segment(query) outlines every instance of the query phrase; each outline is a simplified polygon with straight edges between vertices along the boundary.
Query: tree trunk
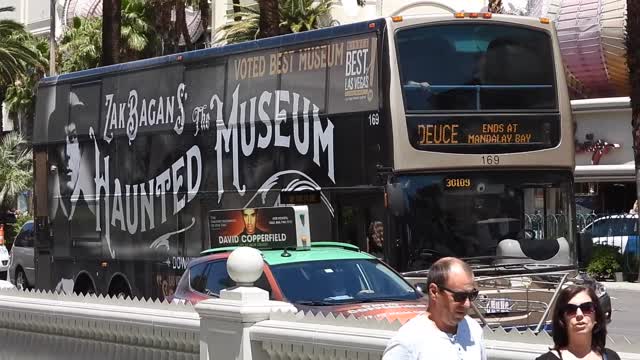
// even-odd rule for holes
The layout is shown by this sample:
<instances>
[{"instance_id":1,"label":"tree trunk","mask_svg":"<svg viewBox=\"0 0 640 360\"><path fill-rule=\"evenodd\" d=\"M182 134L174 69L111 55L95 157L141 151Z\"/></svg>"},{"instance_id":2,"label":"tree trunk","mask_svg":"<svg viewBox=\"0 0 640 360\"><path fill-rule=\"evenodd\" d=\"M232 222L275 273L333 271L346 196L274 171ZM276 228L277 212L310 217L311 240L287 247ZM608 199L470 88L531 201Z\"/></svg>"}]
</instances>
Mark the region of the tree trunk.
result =
<instances>
[{"instance_id":1,"label":"tree trunk","mask_svg":"<svg viewBox=\"0 0 640 360\"><path fill-rule=\"evenodd\" d=\"M259 38L266 38L276 36L280 34L279 20L278 0L258 0L260 10L259 31Z\"/></svg>"},{"instance_id":2,"label":"tree trunk","mask_svg":"<svg viewBox=\"0 0 640 360\"><path fill-rule=\"evenodd\" d=\"M120 50L121 24L121 0L103 0L103 21L102 44L102 65L109 65L118 63Z\"/></svg>"},{"instance_id":3,"label":"tree trunk","mask_svg":"<svg viewBox=\"0 0 640 360\"><path fill-rule=\"evenodd\" d=\"M180 35L182 35L187 50L192 50L193 48L191 38L189 32L188 26L186 22L186 7L185 0L176 0L176 30L178 42L179 44Z\"/></svg>"},{"instance_id":4,"label":"tree trunk","mask_svg":"<svg viewBox=\"0 0 640 360\"><path fill-rule=\"evenodd\" d=\"M199 0L198 8L200 9L202 26L204 31L204 40L207 47L208 47L211 39L210 34L208 29L209 27L209 20L210 10L208 0ZM210 30L213 32L215 29Z\"/></svg>"},{"instance_id":5,"label":"tree trunk","mask_svg":"<svg viewBox=\"0 0 640 360\"><path fill-rule=\"evenodd\" d=\"M637 0L627 0L626 46L627 60L631 90L630 98L632 111L633 147L636 173L637 195L637 199L640 200L640 2ZM640 271L637 268L631 271Z\"/></svg>"},{"instance_id":6,"label":"tree trunk","mask_svg":"<svg viewBox=\"0 0 640 360\"><path fill-rule=\"evenodd\" d=\"M170 22L174 0L151 0L153 16L153 24L155 32L158 34L159 39L158 43L159 47L154 55L164 55L171 52L170 50L173 37L171 37L173 24L172 20Z\"/></svg>"}]
</instances>

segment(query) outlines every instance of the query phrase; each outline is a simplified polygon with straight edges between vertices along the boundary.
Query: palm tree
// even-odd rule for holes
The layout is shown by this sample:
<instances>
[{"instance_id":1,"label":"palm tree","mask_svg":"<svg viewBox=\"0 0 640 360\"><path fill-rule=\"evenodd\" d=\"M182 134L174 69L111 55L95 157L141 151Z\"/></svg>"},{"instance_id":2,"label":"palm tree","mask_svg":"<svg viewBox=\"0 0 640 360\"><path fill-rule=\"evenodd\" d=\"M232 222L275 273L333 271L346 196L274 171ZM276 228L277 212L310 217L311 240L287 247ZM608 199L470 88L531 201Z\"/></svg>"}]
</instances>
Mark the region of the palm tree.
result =
<instances>
[{"instance_id":1,"label":"palm tree","mask_svg":"<svg viewBox=\"0 0 640 360\"><path fill-rule=\"evenodd\" d=\"M32 152L23 136L15 131L4 135L0 143L0 208L5 208L10 205L17 195L31 188L33 178L32 173Z\"/></svg>"},{"instance_id":2,"label":"palm tree","mask_svg":"<svg viewBox=\"0 0 640 360\"><path fill-rule=\"evenodd\" d=\"M148 3L142 0L122 0L121 42L124 46L121 48L120 55L122 61L129 61L139 59L144 56L154 37L154 32L151 19L152 15L151 9Z\"/></svg>"},{"instance_id":3,"label":"palm tree","mask_svg":"<svg viewBox=\"0 0 640 360\"><path fill-rule=\"evenodd\" d=\"M185 0L176 0L175 6L176 20L176 38L175 42L178 46L180 43L180 35L183 39L187 50L192 50L192 42L187 23L186 22L186 7Z\"/></svg>"},{"instance_id":4,"label":"palm tree","mask_svg":"<svg viewBox=\"0 0 640 360\"><path fill-rule=\"evenodd\" d=\"M175 41L175 29L174 22L170 21L173 13L175 4L174 0L151 0L150 4L152 5L153 12L154 26L155 32L158 34L159 40L158 48L155 55L163 55L167 53L175 52L178 44L173 44Z\"/></svg>"},{"instance_id":5,"label":"palm tree","mask_svg":"<svg viewBox=\"0 0 640 360\"><path fill-rule=\"evenodd\" d=\"M640 188L640 17L640 3L636 0L627 0L626 41L626 56L629 72L631 91L630 97L632 113L633 145L636 174L636 183L639 190ZM637 267L634 271L638 271Z\"/></svg>"},{"instance_id":6,"label":"palm tree","mask_svg":"<svg viewBox=\"0 0 640 360\"><path fill-rule=\"evenodd\" d=\"M102 31L102 20L99 18L81 18L77 17L73 19L72 26L63 34L58 51L60 58L58 62L60 65L60 71L64 73L83 70L97 67L101 65L102 47L101 41Z\"/></svg>"},{"instance_id":7,"label":"palm tree","mask_svg":"<svg viewBox=\"0 0 640 360\"><path fill-rule=\"evenodd\" d=\"M81 18L75 17L71 26L63 35L59 49L61 69L62 73L77 71L96 67L102 65L102 45L101 41L102 27L102 18ZM150 24L150 10L142 0L122 0L123 9L122 13L121 36L120 42L124 45L120 48L119 58L124 61L129 61L139 59L145 56L153 36L153 30Z\"/></svg>"},{"instance_id":8,"label":"palm tree","mask_svg":"<svg viewBox=\"0 0 640 360\"><path fill-rule=\"evenodd\" d=\"M28 74L29 69L43 66L47 67L47 62L42 60L38 53L23 42L20 36L27 35L23 25L11 20L0 20L0 87L8 86L24 75ZM0 13L14 10L14 7L1 7Z\"/></svg>"},{"instance_id":9,"label":"palm tree","mask_svg":"<svg viewBox=\"0 0 640 360\"><path fill-rule=\"evenodd\" d=\"M259 23L259 28L260 30L258 34L261 38L265 38L280 35L280 15L278 7L279 5L279 0L258 0L259 12L260 12Z\"/></svg>"},{"instance_id":10,"label":"palm tree","mask_svg":"<svg viewBox=\"0 0 640 360\"><path fill-rule=\"evenodd\" d=\"M317 2L313 0L282 0L279 9L279 33L283 34L299 32L315 29L323 27L323 19L329 16L333 2L330 0L321 0ZM240 17L242 21L231 21L225 24L216 30L216 33L223 34L221 41L228 43L236 43L249 40L254 40L261 37L261 31L259 25L259 20L261 16L260 11L253 6L245 6L239 5L240 11L231 14L230 18Z\"/></svg>"},{"instance_id":11,"label":"palm tree","mask_svg":"<svg viewBox=\"0 0 640 360\"><path fill-rule=\"evenodd\" d=\"M103 0L102 3L103 7L102 20L103 27L101 36L103 45L102 50L102 65L111 65L119 62L121 29L121 9L122 7L121 0Z\"/></svg>"},{"instance_id":12,"label":"palm tree","mask_svg":"<svg viewBox=\"0 0 640 360\"><path fill-rule=\"evenodd\" d=\"M49 45L47 40L42 38L36 37L26 32L20 35L16 38L39 55L39 61L42 65L28 69L29 71L7 87L4 100L6 108L11 116L17 116L19 129L22 134L29 137L35 106L35 90L37 83L45 74L49 51ZM29 123L24 123L25 119Z\"/></svg>"}]
</instances>

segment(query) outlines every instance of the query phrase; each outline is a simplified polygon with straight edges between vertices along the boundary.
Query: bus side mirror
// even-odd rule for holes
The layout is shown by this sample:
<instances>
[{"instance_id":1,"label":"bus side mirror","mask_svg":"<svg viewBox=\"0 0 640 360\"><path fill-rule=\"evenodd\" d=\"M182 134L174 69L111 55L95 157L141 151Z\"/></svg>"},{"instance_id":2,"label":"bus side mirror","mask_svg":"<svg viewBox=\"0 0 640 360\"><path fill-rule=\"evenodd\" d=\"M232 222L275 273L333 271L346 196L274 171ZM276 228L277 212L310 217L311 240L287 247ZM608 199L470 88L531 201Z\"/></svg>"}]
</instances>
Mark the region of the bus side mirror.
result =
<instances>
[{"instance_id":1,"label":"bus side mirror","mask_svg":"<svg viewBox=\"0 0 640 360\"><path fill-rule=\"evenodd\" d=\"M405 212L405 203L404 194L400 183L391 183L386 185L387 206L390 210L393 216L403 216Z\"/></svg>"},{"instance_id":2,"label":"bus side mirror","mask_svg":"<svg viewBox=\"0 0 640 360\"><path fill-rule=\"evenodd\" d=\"M578 246L578 262L579 268L586 268L591 260L593 247L593 239L592 235L590 231L580 232L577 234Z\"/></svg>"}]
</instances>

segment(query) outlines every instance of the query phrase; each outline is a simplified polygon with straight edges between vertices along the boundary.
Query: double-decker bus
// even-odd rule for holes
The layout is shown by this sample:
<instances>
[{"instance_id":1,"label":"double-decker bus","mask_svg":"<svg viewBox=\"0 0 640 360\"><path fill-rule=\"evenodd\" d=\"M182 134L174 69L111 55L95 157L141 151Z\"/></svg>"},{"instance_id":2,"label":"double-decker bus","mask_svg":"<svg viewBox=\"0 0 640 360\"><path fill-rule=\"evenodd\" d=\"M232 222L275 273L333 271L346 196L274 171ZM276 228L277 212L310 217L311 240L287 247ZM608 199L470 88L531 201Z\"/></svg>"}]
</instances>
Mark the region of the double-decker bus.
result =
<instances>
[{"instance_id":1,"label":"double-decker bus","mask_svg":"<svg viewBox=\"0 0 640 360\"><path fill-rule=\"evenodd\" d=\"M226 239L214 236L210 212L217 210L303 204L309 207L311 235L317 240L337 240L351 243L378 256L408 276L418 276L436 259L447 255L468 258L481 275L509 269L576 269L578 257L572 182L574 147L570 106L554 27L543 19L476 13L458 13L449 15L393 17L127 63L47 78L39 84L34 135L35 180L36 278L34 286L47 289L160 298L170 295L190 258ZM268 227L257 213L242 219L250 234ZM511 303L499 299L487 312L503 312Z\"/></svg>"}]
</instances>

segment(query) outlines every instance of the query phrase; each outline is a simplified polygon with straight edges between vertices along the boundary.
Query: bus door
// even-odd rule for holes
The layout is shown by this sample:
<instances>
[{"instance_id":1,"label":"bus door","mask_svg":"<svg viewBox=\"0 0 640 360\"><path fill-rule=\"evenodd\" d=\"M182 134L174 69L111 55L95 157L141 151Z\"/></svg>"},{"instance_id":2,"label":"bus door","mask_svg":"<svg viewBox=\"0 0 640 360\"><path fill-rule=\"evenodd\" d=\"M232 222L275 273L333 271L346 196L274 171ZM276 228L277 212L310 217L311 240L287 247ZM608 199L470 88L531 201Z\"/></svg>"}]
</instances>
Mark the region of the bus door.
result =
<instances>
[{"instance_id":1,"label":"bus door","mask_svg":"<svg viewBox=\"0 0 640 360\"><path fill-rule=\"evenodd\" d=\"M337 195L337 234L337 240L359 246L362 251L366 251L380 259L384 259L385 238L387 233L386 228L388 221L384 206L384 191L376 191L374 192L359 192Z\"/></svg>"}]
</instances>

